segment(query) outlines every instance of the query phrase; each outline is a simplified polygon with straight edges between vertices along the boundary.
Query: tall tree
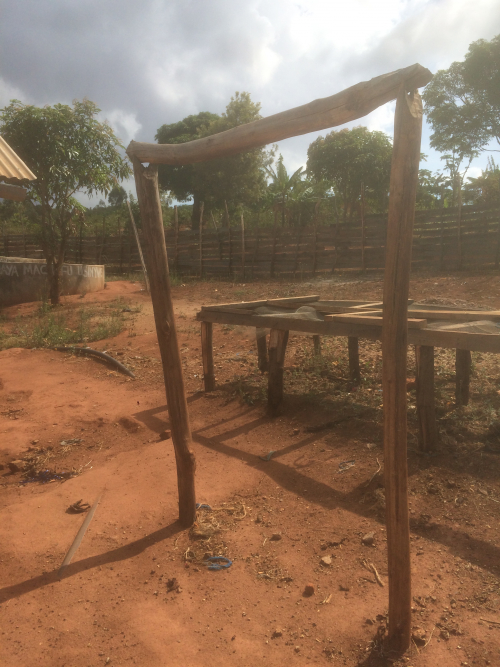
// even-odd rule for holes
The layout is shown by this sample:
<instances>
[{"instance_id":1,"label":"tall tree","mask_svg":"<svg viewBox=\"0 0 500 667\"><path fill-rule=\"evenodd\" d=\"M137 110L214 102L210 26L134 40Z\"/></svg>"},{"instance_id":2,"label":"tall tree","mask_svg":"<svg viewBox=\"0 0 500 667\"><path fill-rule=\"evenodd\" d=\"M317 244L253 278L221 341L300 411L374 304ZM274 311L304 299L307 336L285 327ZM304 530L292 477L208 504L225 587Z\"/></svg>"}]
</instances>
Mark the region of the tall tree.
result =
<instances>
[{"instance_id":1,"label":"tall tree","mask_svg":"<svg viewBox=\"0 0 500 667\"><path fill-rule=\"evenodd\" d=\"M339 202L344 222L351 220L358 207L362 183L365 188L365 198L368 206L374 210L384 210L387 204L389 186L392 146L389 137L382 132L369 130L365 127L356 127L351 130L347 129L331 132L324 137L320 137L310 144L308 151L307 172L317 181L325 181L330 184L336 198Z\"/></svg>"},{"instance_id":2,"label":"tall tree","mask_svg":"<svg viewBox=\"0 0 500 667\"><path fill-rule=\"evenodd\" d=\"M193 198L193 212L192 225L195 230L199 223L199 204L204 200L207 213L212 208L224 208L224 201L233 209L242 204L249 204L258 199L265 188L265 177L262 169L270 162L272 153L262 149L255 149L231 157L174 168L160 169L159 173L160 185L165 189L170 190L175 197L182 201ZM205 112L196 116L191 116L176 124L159 128L156 137L157 143L178 143L216 134L240 125L252 122L260 118L260 104L252 102L249 92L236 92L227 106L225 112L219 116ZM187 133L181 134L183 129L191 130L192 134ZM170 140L174 132L178 132L174 141Z\"/></svg>"},{"instance_id":3,"label":"tall tree","mask_svg":"<svg viewBox=\"0 0 500 667\"><path fill-rule=\"evenodd\" d=\"M0 112L0 132L38 178L27 185L29 198L33 202L42 248L47 264L51 304L58 304L60 295L60 277L68 240L73 230L75 220L83 208L73 196L79 191L90 195L98 192L106 194L113 188L116 179L123 179L131 174L130 167L119 151L122 146L107 123L101 123L95 118L100 110L93 102L86 100L73 102L73 107L61 104L39 108L14 100Z\"/></svg>"},{"instance_id":4,"label":"tall tree","mask_svg":"<svg viewBox=\"0 0 500 667\"><path fill-rule=\"evenodd\" d=\"M454 189L454 199L457 200L457 188L461 188L464 178L473 159L477 157L489 140L489 134L481 114L481 106L469 85L464 81L464 65L460 62L454 62L448 70L440 70L424 90L423 97L427 118L432 130L430 143L432 147L444 154L441 159L445 162L445 168L449 173Z\"/></svg>"},{"instance_id":5,"label":"tall tree","mask_svg":"<svg viewBox=\"0 0 500 667\"><path fill-rule=\"evenodd\" d=\"M288 203L292 196L294 190L299 191L304 173L303 167L299 167L293 174L289 175L284 164L282 155L280 155L277 161L275 170L272 166L265 167L265 170L271 181L268 187L268 192L273 200L273 204L279 206L281 210L282 226L285 226L287 207Z\"/></svg>"},{"instance_id":6,"label":"tall tree","mask_svg":"<svg viewBox=\"0 0 500 667\"><path fill-rule=\"evenodd\" d=\"M474 42L470 45L463 64L463 81L474 98L475 104L479 111L482 124L489 137L496 140L500 145L500 34L489 41L483 39Z\"/></svg>"}]
</instances>

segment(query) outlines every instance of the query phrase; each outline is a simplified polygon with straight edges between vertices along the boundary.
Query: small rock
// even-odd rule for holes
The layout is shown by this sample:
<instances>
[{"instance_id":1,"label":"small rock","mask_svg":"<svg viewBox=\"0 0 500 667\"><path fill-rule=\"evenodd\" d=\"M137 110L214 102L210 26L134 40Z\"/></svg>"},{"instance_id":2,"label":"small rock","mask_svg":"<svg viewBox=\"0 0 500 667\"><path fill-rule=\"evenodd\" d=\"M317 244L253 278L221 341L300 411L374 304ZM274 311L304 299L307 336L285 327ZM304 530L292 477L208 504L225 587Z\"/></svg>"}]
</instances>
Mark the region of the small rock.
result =
<instances>
[{"instance_id":1,"label":"small rock","mask_svg":"<svg viewBox=\"0 0 500 667\"><path fill-rule=\"evenodd\" d=\"M375 621L372 619L368 618L365 620L365 624L370 625L374 625Z\"/></svg>"},{"instance_id":2,"label":"small rock","mask_svg":"<svg viewBox=\"0 0 500 667\"><path fill-rule=\"evenodd\" d=\"M300 652L300 647L298 646L297 645L294 649L295 652L298 653Z\"/></svg>"},{"instance_id":3,"label":"small rock","mask_svg":"<svg viewBox=\"0 0 500 667\"><path fill-rule=\"evenodd\" d=\"M21 472L24 468L24 462L21 460L14 460L10 462L9 461L8 466L11 472L14 473Z\"/></svg>"},{"instance_id":4,"label":"small rock","mask_svg":"<svg viewBox=\"0 0 500 667\"><path fill-rule=\"evenodd\" d=\"M328 567L332 565L332 557L330 556L325 556L320 559L320 561L321 565L326 566Z\"/></svg>"},{"instance_id":5,"label":"small rock","mask_svg":"<svg viewBox=\"0 0 500 667\"><path fill-rule=\"evenodd\" d=\"M362 544L366 546L373 546L375 541L375 534L372 532L364 535L362 539Z\"/></svg>"},{"instance_id":6,"label":"small rock","mask_svg":"<svg viewBox=\"0 0 500 667\"><path fill-rule=\"evenodd\" d=\"M270 541L279 541L283 538L282 537L281 533L275 533L271 536Z\"/></svg>"},{"instance_id":7,"label":"small rock","mask_svg":"<svg viewBox=\"0 0 500 667\"><path fill-rule=\"evenodd\" d=\"M350 586L348 584L344 583L340 583L339 586L339 590L342 591L347 592L350 590Z\"/></svg>"},{"instance_id":8,"label":"small rock","mask_svg":"<svg viewBox=\"0 0 500 667\"><path fill-rule=\"evenodd\" d=\"M313 584L311 583L309 583L305 586L303 594L305 597L309 597L315 594L315 588Z\"/></svg>"},{"instance_id":9,"label":"small rock","mask_svg":"<svg viewBox=\"0 0 500 667\"><path fill-rule=\"evenodd\" d=\"M276 629L273 633L271 637L273 639L282 637L282 631L278 629Z\"/></svg>"},{"instance_id":10,"label":"small rock","mask_svg":"<svg viewBox=\"0 0 500 667\"><path fill-rule=\"evenodd\" d=\"M417 646L422 646L426 644L426 631L420 628L416 628L416 629L412 631L412 635L411 635L414 642Z\"/></svg>"},{"instance_id":11,"label":"small rock","mask_svg":"<svg viewBox=\"0 0 500 667\"><path fill-rule=\"evenodd\" d=\"M301 431L297 428L293 429L293 430L291 434L293 436L297 436L300 432Z\"/></svg>"},{"instance_id":12,"label":"small rock","mask_svg":"<svg viewBox=\"0 0 500 667\"><path fill-rule=\"evenodd\" d=\"M255 523L261 523L263 522L263 518L262 514L258 514L255 520Z\"/></svg>"},{"instance_id":13,"label":"small rock","mask_svg":"<svg viewBox=\"0 0 500 667\"><path fill-rule=\"evenodd\" d=\"M169 430L165 430L161 432L159 436L161 441L166 440L167 440L171 438L171 431Z\"/></svg>"},{"instance_id":14,"label":"small rock","mask_svg":"<svg viewBox=\"0 0 500 667\"><path fill-rule=\"evenodd\" d=\"M442 629L440 632L440 636L442 639L449 640L450 636L450 634L447 629Z\"/></svg>"}]
</instances>

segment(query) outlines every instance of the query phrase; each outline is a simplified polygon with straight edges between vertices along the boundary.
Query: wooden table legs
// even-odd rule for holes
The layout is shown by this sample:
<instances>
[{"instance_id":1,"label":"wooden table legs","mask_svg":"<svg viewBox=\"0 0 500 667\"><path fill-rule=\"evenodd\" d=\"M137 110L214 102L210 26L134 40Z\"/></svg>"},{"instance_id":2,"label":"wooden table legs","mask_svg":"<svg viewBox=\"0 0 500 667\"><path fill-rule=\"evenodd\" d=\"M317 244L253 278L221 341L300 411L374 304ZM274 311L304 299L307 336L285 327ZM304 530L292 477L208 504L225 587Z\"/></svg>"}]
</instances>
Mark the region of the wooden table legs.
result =
<instances>
[{"instance_id":1,"label":"wooden table legs","mask_svg":"<svg viewBox=\"0 0 500 667\"><path fill-rule=\"evenodd\" d=\"M315 334L317 335L313 335L314 353L315 356L321 356L321 339L320 335Z\"/></svg>"},{"instance_id":2,"label":"wooden table legs","mask_svg":"<svg viewBox=\"0 0 500 667\"><path fill-rule=\"evenodd\" d=\"M269 365L268 388L268 410L271 415L275 415L283 399L283 374L285 354L289 335L289 331L271 329L269 341Z\"/></svg>"},{"instance_id":3,"label":"wooden table legs","mask_svg":"<svg viewBox=\"0 0 500 667\"><path fill-rule=\"evenodd\" d=\"M469 401L471 366L472 362L471 353L469 350L456 349L456 401L457 405L462 406L468 405Z\"/></svg>"},{"instance_id":4,"label":"wooden table legs","mask_svg":"<svg viewBox=\"0 0 500 667\"><path fill-rule=\"evenodd\" d=\"M433 450L437 443L438 435L435 412L434 387L434 348L431 346L415 346L416 362L416 394L417 416L419 427L419 446L420 450L425 452Z\"/></svg>"},{"instance_id":5,"label":"wooden table legs","mask_svg":"<svg viewBox=\"0 0 500 667\"><path fill-rule=\"evenodd\" d=\"M267 345L267 337L266 330L261 328L256 328L256 337L258 356L258 367L261 372L267 372L269 368Z\"/></svg>"},{"instance_id":6,"label":"wooden table legs","mask_svg":"<svg viewBox=\"0 0 500 667\"><path fill-rule=\"evenodd\" d=\"M201 335L202 355L204 378L204 388L206 392L212 392L215 388L215 381L213 355L212 328L212 322L201 322Z\"/></svg>"},{"instance_id":7,"label":"wooden table legs","mask_svg":"<svg viewBox=\"0 0 500 667\"><path fill-rule=\"evenodd\" d=\"M349 366L350 378L354 383L359 384L361 380L359 361L359 339L356 337L348 337L348 346Z\"/></svg>"}]
</instances>

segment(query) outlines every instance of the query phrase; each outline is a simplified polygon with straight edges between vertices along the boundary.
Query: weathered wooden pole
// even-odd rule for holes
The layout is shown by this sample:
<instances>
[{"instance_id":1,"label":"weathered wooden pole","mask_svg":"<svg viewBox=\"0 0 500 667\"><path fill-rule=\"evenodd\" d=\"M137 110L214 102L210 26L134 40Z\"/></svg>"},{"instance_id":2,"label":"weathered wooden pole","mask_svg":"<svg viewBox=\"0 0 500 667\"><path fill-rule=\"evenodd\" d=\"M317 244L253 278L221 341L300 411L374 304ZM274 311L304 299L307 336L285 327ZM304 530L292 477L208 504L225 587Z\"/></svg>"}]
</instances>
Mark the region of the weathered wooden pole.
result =
<instances>
[{"instance_id":1,"label":"weathered wooden pole","mask_svg":"<svg viewBox=\"0 0 500 667\"><path fill-rule=\"evenodd\" d=\"M158 189L158 169L153 164L146 168L133 157L134 174L145 240L146 254L151 293L159 347L161 355L172 438L176 457L179 501L179 520L183 526L188 527L194 523L196 516L195 485L195 458L190 450L191 434L181 361L176 332L161 207Z\"/></svg>"},{"instance_id":2,"label":"weathered wooden pole","mask_svg":"<svg viewBox=\"0 0 500 667\"><path fill-rule=\"evenodd\" d=\"M267 346L267 337L266 330L261 328L256 328L256 339L258 354L258 367L261 372L265 372L268 371L269 366Z\"/></svg>"},{"instance_id":3,"label":"weathered wooden pole","mask_svg":"<svg viewBox=\"0 0 500 667\"><path fill-rule=\"evenodd\" d=\"M456 370L456 389L455 393L456 397L456 404L459 406L463 406L468 405L470 394L470 381L472 361L471 351L467 350L456 349L456 362L455 366Z\"/></svg>"},{"instance_id":4,"label":"weathered wooden pole","mask_svg":"<svg viewBox=\"0 0 500 667\"><path fill-rule=\"evenodd\" d=\"M438 435L435 411L434 380L434 347L430 346L415 346L416 364L416 396L417 416L419 427L419 450L426 452L431 451L435 448L438 439Z\"/></svg>"},{"instance_id":5,"label":"weathered wooden pole","mask_svg":"<svg viewBox=\"0 0 500 667\"><path fill-rule=\"evenodd\" d=\"M212 392L215 388L215 381L213 355L213 326L211 322L201 322L201 329L202 361L203 362L204 380L204 388L206 392Z\"/></svg>"},{"instance_id":6,"label":"weathered wooden pole","mask_svg":"<svg viewBox=\"0 0 500 667\"><path fill-rule=\"evenodd\" d=\"M350 378L354 383L359 384L361 380L361 377L359 361L359 339L356 337L351 337L351 335L348 339L348 354L349 364Z\"/></svg>"},{"instance_id":7,"label":"weathered wooden pole","mask_svg":"<svg viewBox=\"0 0 500 667\"><path fill-rule=\"evenodd\" d=\"M283 399L283 383L284 363L286 350L289 334L289 330L283 330L271 329L269 340L269 363L268 386L268 411L271 416L275 416Z\"/></svg>"},{"instance_id":8,"label":"weathered wooden pole","mask_svg":"<svg viewBox=\"0 0 500 667\"><path fill-rule=\"evenodd\" d=\"M317 334L313 335L314 355L317 356L321 356L321 336Z\"/></svg>"},{"instance_id":9,"label":"weathered wooden pole","mask_svg":"<svg viewBox=\"0 0 500 667\"><path fill-rule=\"evenodd\" d=\"M131 223L134 233L138 250L139 255L144 277L146 290L149 294L150 288L147 270L142 250L137 228L135 222L130 202L127 197L127 203L130 216Z\"/></svg>"},{"instance_id":10,"label":"weathered wooden pole","mask_svg":"<svg viewBox=\"0 0 500 667\"><path fill-rule=\"evenodd\" d=\"M242 248L241 253L242 273L243 281L245 278L245 230L244 217L242 212L241 214L241 244Z\"/></svg>"},{"instance_id":11,"label":"weathered wooden pole","mask_svg":"<svg viewBox=\"0 0 500 667\"><path fill-rule=\"evenodd\" d=\"M390 191L384 283L382 345L383 365L384 456L389 588L389 641L393 650L403 652L410 646L411 628L411 577L408 498L407 448L407 402L406 389L407 367L407 315L413 226L420 153L422 118L422 104L418 91L407 92L403 83L399 90L396 104L394 138L390 183Z\"/></svg>"}]
</instances>

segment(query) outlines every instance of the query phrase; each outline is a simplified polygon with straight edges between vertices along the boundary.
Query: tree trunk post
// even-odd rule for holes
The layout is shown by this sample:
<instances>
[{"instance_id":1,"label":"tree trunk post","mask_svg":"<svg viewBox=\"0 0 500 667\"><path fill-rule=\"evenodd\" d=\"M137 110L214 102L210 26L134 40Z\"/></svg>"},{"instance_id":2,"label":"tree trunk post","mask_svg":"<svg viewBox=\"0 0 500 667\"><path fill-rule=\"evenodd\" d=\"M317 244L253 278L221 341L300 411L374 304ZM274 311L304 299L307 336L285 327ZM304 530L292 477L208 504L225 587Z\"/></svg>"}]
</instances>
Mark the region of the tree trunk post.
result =
<instances>
[{"instance_id":1,"label":"tree trunk post","mask_svg":"<svg viewBox=\"0 0 500 667\"><path fill-rule=\"evenodd\" d=\"M134 157L133 162L135 180L145 239L152 301L159 347L161 355L172 438L176 457L179 500L179 520L184 527L189 527L194 523L196 516L195 483L195 458L190 450L191 434L181 361L176 331L161 207L158 189L158 171L156 166L151 165L146 168Z\"/></svg>"},{"instance_id":2,"label":"tree trunk post","mask_svg":"<svg viewBox=\"0 0 500 667\"><path fill-rule=\"evenodd\" d=\"M434 347L430 346L415 346L416 366L416 396L417 416L419 427L419 450L427 452L434 450L436 446L438 438L435 410L434 381Z\"/></svg>"},{"instance_id":3,"label":"tree trunk post","mask_svg":"<svg viewBox=\"0 0 500 667\"><path fill-rule=\"evenodd\" d=\"M142 250L137 228L135 222L130 202L127 197L127 202L130 218L131 223L134 233L135 237L140 260L143 272L145 283L146 291L150 294L150 288L147 269Z\"/></svg>"},{"instance_id":4,"label":"tree trunk post","mask_svg":"<svg viewBox=\"0 0 500 667\"><path fill-rule=\"evenodd\" d=\"M201 322L201 335L202 355L204 378L204 386L205 392L209 392L214 391L215 387L214 362L213 359L213 326L211 322Z\"/></svg>"},{"instance_id":5,"label":"tree trunk post","mask_svg":"<svg viewBox=\"0 0 500 667\"><path fill-rule=\"evenodd\" d=\"M179 230L178 213L178 209L176 205L174 208L174 231L175 235L174 258L174 265L175 271L178 275L178 259L179 255L178 250Z\"/></svg>"},{"instance_id":6,"label":"tree trunk post","mask_svg":"<svg viewBox=\"0 0 500 667\"><path fill-rule=\"evenodd\" d=\"M203 278L203 220L204 206L204 202L201 202L200 210L199 229L199 268L200 278Z\"/></svg>"},{"instance_id":7,"label":"tree trunk post","mask_svg":"<svg viewBox=\"0 0 500 667\"><path fill-rule=\"evenodd\" d=\"M241 252L242 274L243 280L245 280L245 230L244 217L242 212L241 214L241 244L242 248Z\"/></svg>"},{"instance_id":8,"label":"tree trunk post","mask_svg":"<svg viewBox=\"0 0 500 667\"><path fill-rule=\"evenodd\" d=\"M389 640L392 650L402 654L410 646L411 624L411 579L407 455L407 319L412 238L421 143L422 111L421 99L417 90L407 94L404 84L400 87L396 104L393 152L392 156L383 299L383 316L382 339L383 367L384 453L389 590Z\"/></svg>"},{"instance_id":9,"label":"tree trunk post","mask_svg":"<svg viewBox=\"0 0 500 667\"><path fill-rule=\"evenodd\" d=\"M268 387L268 410L271 417L276 415L283 399L283 378L285 354L289 335L289 331L271 329L269 340L269 364Z\"/></svg>"},{"instance_id":10,"label":"tree trunk post","mask_svg":"<svg viewBox=\"0 0 500 667\"><path fill-rule=\"evenodd\" d=\"M350 378L355 384L359 384L361 380L360 366L359 363L359 341L357 337L348 336L348 350L349 366Z\"/></svg>"},{"instance_id":11,"label":"tree trunk post","mask_svg":"<svg viewBox=\"0 0 500 667\"><path fill-rule=\"evenodd\" d=\"M314 355L317 356L321 356L321 339L320 335L316 334L314 335L313 335Z\"/></svg>"},{"instance_id":12,"label":"tree trunk post","mask_svg":"<svg viewBox=\"0 0 500 667\"><path fill-rule=\"evenodd\" d=\"M469 404L470 388L470 382L472 358L470 350L464 350L456 349L456 389L455 393L456 397L456 404L459 406L465 406Z\"/></svg>"},{"instance_id":13,"label":"tree trunk post","mask_svg":"<svg viewBox=\"0 0 500 667\"><path fill-rule=\"evenodd\" d=\"M269 368L268 354L267 347L267 339L266 330L262 328L256 328L256 337L258 356L258 367L261 372L266 372Z\"/></svg>"}]
</instances>

